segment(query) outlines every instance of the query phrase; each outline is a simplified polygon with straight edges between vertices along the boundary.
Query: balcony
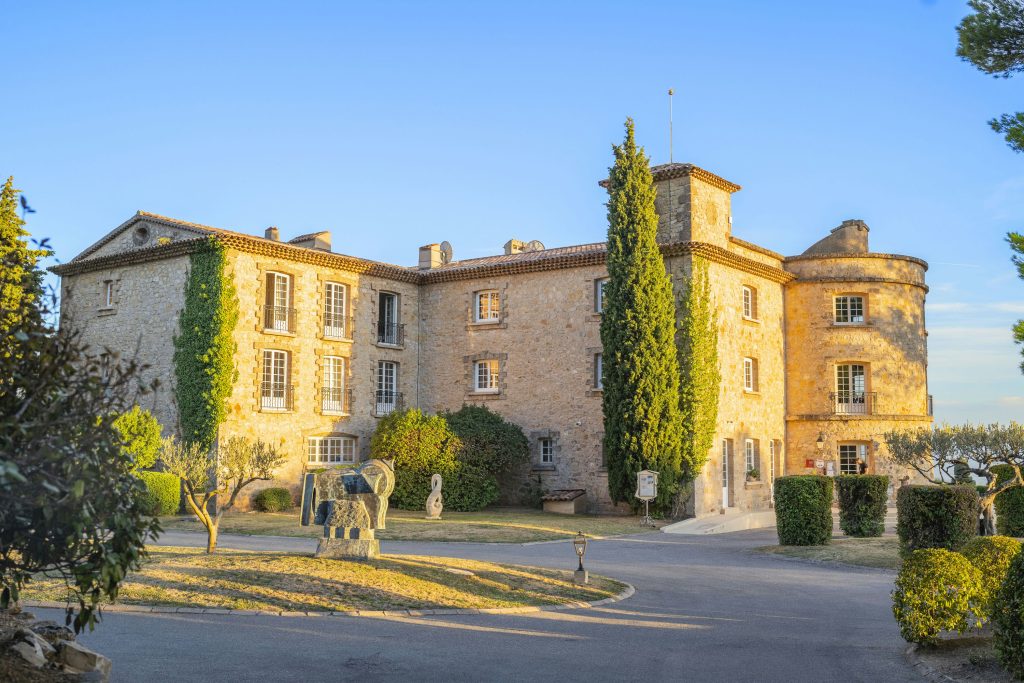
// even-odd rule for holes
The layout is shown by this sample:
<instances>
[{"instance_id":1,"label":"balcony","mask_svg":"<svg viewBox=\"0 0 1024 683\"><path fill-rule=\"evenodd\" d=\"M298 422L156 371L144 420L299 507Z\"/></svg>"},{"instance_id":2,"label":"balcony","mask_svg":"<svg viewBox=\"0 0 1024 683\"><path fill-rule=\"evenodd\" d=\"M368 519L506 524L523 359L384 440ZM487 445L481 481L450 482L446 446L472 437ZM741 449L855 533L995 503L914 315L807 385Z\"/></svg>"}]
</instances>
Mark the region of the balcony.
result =
<instances>
[{"instance_id":1,"label":"balcony","mask_svg":"<svg viewBox=\"0 0 1024 683\"><path fill-rule=\"evenodd\" d=\"M830 392L830 399L833 409L833 414L844 415L870 415L876 413L876 392L852 391Z\"/></svg>"},{"instance_id":2,"label":"balcony","mask_svg":"<svg viewBox=\"0 0 1024 683\"><path fill-rule=\"evenodd\" d=\"M327 338L344 339L350 339L354 325L354 321L353 317L337 316L326 314L324 320L323 336Z\"/></svg>"},{"instance_id":3,"label":"balcony","mask_svg":"<svg viewBox=\"0 0 1024 683\"><path fill-rule=\"evenodd\" d=\"M346 390L341 387L323 387L321 390L321 408L322 412L326 413L349 414L352 401L352 389Z\"/></svg>"},{"instance_id":4,"label":"balcony","mask_svg":"<svg viewBox=\"0 0 1024 683\"><path fill-rule=\"evenodd\" d=\"M291 411L293 408L293 386L275 382L264 382L260 384L260 407L262 411L279 412Z\"/></svg>"},{"instance_id":5,"label":"balcony","mask_svg":"<svg viewBox=\"0 0 1024 683\"><path fill-rule=\"evenodd\" d=\"M404 324L392 323L381 321L378 322L377 343L394 346L400 346L404 345Z\"/></svg>"},{"instance_id":6,"label":"balcony","mask_svg":"<svg viewBox=\"0 0 1024 683\"><path fill-rule=\"evenodd\" d=\"M383 416L388 415L397 410L402 409L404 405L403 394L398 392L390 391L375 391L375 401L374 414L378 416Z\"/></svg>"},{"instance_id":7,"label":"balcony","mask_svg":"<svg viewBox=\"0 0 1024 683\"><path fill-rule=\"evenodd\" d=\"M263 308L264 330L270 331L291 333L295 332L295 308L266 305Z\"/></svg>"}]
</instances>

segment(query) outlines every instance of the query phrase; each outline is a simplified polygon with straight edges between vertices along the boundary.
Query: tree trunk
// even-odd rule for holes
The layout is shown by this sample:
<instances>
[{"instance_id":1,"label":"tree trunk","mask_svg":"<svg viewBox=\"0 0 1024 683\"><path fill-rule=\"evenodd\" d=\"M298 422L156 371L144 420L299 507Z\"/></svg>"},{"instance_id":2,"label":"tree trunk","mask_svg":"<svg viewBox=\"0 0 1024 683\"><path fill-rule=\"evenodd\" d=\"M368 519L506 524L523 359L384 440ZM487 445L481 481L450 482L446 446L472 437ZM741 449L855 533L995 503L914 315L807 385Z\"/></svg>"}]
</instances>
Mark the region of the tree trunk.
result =
<instances>
[{"instance_id":1,"label":"tree trunk","mask_svg":"<svg viewBox=\"0 0 1024 683\"><path fill-rule=\"evenodd\" d=\"M995 521L994 506L994 501L982 501L981 535L988 536L993 536L997 534Z\"/></svg>"},{"instance_id":2,"label":"tree trunk","mask_svg":"<svg viewBox=\"0 0 1024 683\"><path fill-rule=\"evenodd\" d=\"M216 548L218 530L219 524L219 520L211 520L208 526L208 542L206 550L207 554L212 554Z\"/></svg>"}]
</instances>

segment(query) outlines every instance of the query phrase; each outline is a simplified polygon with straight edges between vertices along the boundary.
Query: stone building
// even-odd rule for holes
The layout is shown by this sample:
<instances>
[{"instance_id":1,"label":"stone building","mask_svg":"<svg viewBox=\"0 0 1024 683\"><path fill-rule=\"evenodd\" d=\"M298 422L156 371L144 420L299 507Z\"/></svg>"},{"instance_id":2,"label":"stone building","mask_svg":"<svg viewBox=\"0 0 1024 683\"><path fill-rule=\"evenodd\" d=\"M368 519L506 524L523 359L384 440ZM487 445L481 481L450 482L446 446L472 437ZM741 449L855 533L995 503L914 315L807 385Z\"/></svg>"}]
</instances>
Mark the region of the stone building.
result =
<instances>
[{"instance_id":1,"label":"stone building","mask_svg":"<svg viewBox=\"0 0 1024 683\"><path fill-rule=\"evenodd\" d=\"M602 452L600 316L606 252L604 242L557 248L510 239L500 255L456 261L448 244L421 246L416 267L391 265L333 253L328 231L281 241L276 227L258 237L139 212L71 261L52 270L62 277L62 325L78 328L93 347L140 358L164 387L145 400L168 431L178 423L173 397L173 347L191 253L212 236L224 245L239 300L235 383L219 438L242 434L270 441L289 457L276 482L296 489L304 469L364 460L378 418L403 405L432 412L483 403L522 427L530 439L533 460L528 477L546 489L584 488L591 511L611 509ZM854 472L862 459L870 471L883 471L884 431L931 424L924 312L926 263L914 257L869 252L867 225L847 220L799 256L788 257L732 236L731 195L741 187L691 164L670 164L654 168L661 247L668 272L677 283L690 272L694 257L708 261L717 318L722 381L716 442L705 470L695 483L692 508L695 515L768 510L775 475L815 472Z\"/></svg>"}]
</instances>

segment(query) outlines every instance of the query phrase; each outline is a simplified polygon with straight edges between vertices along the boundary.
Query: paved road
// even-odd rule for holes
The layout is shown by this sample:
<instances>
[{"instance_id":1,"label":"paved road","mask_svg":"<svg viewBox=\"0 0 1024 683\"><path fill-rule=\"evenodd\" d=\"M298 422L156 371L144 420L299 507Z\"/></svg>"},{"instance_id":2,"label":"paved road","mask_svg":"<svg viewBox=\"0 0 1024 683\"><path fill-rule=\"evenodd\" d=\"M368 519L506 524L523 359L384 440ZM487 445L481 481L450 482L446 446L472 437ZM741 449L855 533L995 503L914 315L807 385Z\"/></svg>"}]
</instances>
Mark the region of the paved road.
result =
<instances>
[{"instance_id":1,"label":"paved road","mask_svg":"<svg viewBox=\"0 0 1024 683\"><path fill-rule=\"evenodd\" d=\"M894 573L877 570L827 567L749 553L750 548L774 542L773 530L704 537L651 534L591 543L587 557L590 570L628 581L638 589L632 598L603 608L517 615L477 615L413 618L350 618L108 613L98 629L81 640L114 659L114 681L384 681L388 680L465 681L921 681L902 659L903 645L888 606ZM444 555L570 568L575 558L568 543L523 546L384 542L384 552ZM312 540L221 536L220 546L248 548L273 544L283 549L313 549ZM201 536L169 533L163 542L202 544Z\"/></svg>"}]
</instances>

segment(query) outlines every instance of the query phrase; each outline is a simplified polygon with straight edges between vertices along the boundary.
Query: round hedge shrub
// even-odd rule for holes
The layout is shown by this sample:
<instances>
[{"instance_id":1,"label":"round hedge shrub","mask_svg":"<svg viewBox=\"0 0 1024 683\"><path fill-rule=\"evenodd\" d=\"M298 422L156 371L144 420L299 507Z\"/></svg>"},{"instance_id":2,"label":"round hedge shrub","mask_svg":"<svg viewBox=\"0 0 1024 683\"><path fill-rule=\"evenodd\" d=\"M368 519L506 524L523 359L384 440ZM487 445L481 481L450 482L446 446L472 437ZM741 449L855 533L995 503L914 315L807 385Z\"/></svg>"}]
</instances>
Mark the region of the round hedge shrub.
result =
<instances>
[{"instance_id":1,"label":"round hedge shrub","mask_svg":"<svg viewBox=\"0 0 1024 683\"><path fill-rule=\"evenodd\" d=\"M180 479L176 476L167 472L141 471L135 474L143 482L146 491L145 495L148 508L153 516L163 516L176 514L179 510L181 502L181 490Z\"/></svg>"},{"instance_id":2,"label":"round hedge shrub","mask_svg":"<svg viewBox=\"0 0 1024 683\"><path fill-rule=\"evenodd\" d=\"M998 534L1015 537L1024 537L1024 487L1013 487L996 496L995 501L995 506ZM997 483L1014 476L1012 468L1008 465L1000 465L992 468L992 473L996 475Z\"/></svg>"},{"instance_id":3,"label":"round hedge shrub","mask_svg":"<svg viewBox=\"0 0 1024 683\"><path fill-rule=\"evenodd\" d=\"M462 447L458 457L460 461L496 475L511 471L529 462L530 456L529 442L521 428L485 406L466 405L456 412L447 412L442 414L452 430L462 443Z\"/></svg>"},{"instance_id":4,"label":"round hedge shrub","mask_svg":"<svg viewBox=\"0 0 1024 683\"><path fill-rule=\"evenodd\" d=\"M994 596L992 607L992 619L994 626L994 638L995 646L1000 662L1005 669L1019 680L1024 680L1024 553L1018 553L1010 564L1003 584Z\"/></svg>"},{"instance_id":5,"label":"round hedge shrub","mask_svg":"<svg viewBox=\"0 0 1024 683\"><path fill-rule=\"evenodd\" d=\"M443 501L448 508L449 482L452 474L458 467L457 455L462 445L442 416L426 414L417 409L408 409L394 412L381 419L371 439L370 457L394 461L395 477L395 487L389 499L390 504L398 509L423 510L431 489L430 484L431 474L440 474L444 480Z\"/></svg>"},{"instance_id":6,"label":"round hedge shrub","mask_svg":"<svg viewBox=\"0 0 1024 683\"><path fill-rule=\"evenodd\" d=\"M795 475L776 478L774 492L778 538L780 545L826 545L831 541L833 523L831 511L833 482L832 478L819 475Z\"/></svg>"},{"instance_id":7,"label":"round hedge shrub","mask_svg":"<svg viewBox=\"0 0 1024 683\"><path fill-rule=\"evenodd\" d=\"M481 468L463 464L453 473L449 479L443 482L442 493L444 509L467 512L480 510L496 502L499 497L499 486L494 476Z\"/></svg>"},{"instance_id":8,"label":"round hedge shrub","mask_svg":"<svg viewBox=\"0 0 1024 683\"><path fill-rule=\"evenodd\" d=\"M877 537L883 534L890 477L882 475L842 475L836 478L837 493L839 508L840 527L847 536L860 537Z\"/></svg>"},{"instance_id":9,"label":"round hedge shrub","mask_svg":"<svg viewBox=\"0 0 1024 683\"><path fill-rule=\"evenodd\" d=\"M252 498L252 505L255 510L262 512L279 512L291 509L294 505L292 493L287 488L279 487L271 487L260 490Z\"/></svg>"},{"instance_id":10,"label":"round hedge shrub","mask_svg":"<svg viewBox=\"0 0 1024 683\"><path fill-rule=\"evenodd\" d=\"M984 537L976 537L968 542L960 552L981 572L981 586L985 602L984 611L987 616L991 612L991 603L1003 582L1013 559L1021 552L1021 543L1015 539L1003 536L988 536Z\"/></svg>"},{"instance_id":11,"label":"round hedge shrub","mask_svg":"<svg viewBox=\"0 0 1024 683\"><path fill-rule=\"evenodd\" d=\"M942 631L966 632L973 624L980 625L983 621L979 608L984 601L980 571L959 553L939 548L916 550L905 559L897 577L892 597L894 615L900 627L901 636L907 641L922 644L934 644Z\"/></svg>"},{"instance_id":12,"label":"round hedge shrub","mask_svg":"<svg viewBox=\"0 0 1024 683\"><path fill-rule=\"evenodd\" d=\"M973 485L937 486L927 485L907 485L900 488L897 497L897 511L898 515L897 530L900 542L900 552L905 556L916 550L930 548L943 548L957 552L977 534L980 505L978 493Z\"/></svg>"}]
</instances>

